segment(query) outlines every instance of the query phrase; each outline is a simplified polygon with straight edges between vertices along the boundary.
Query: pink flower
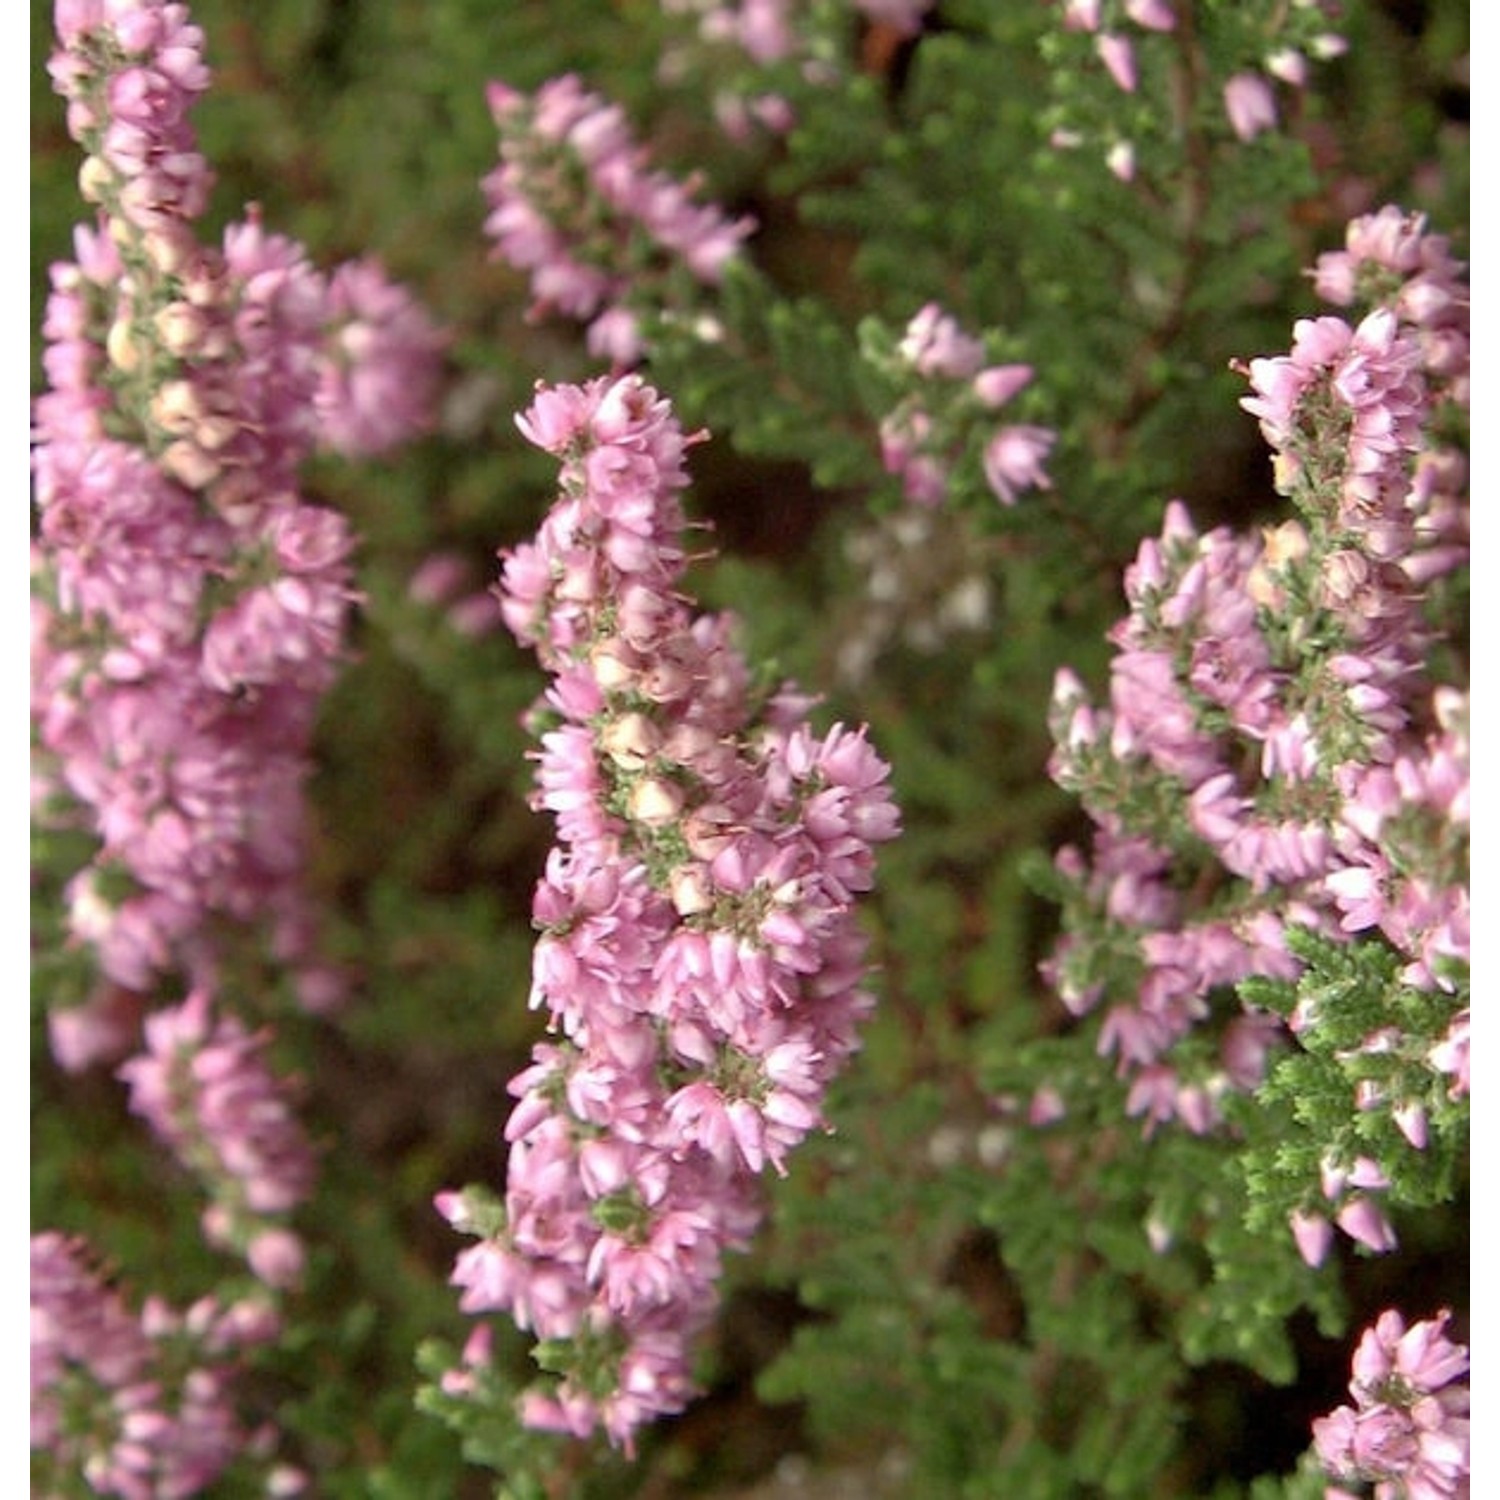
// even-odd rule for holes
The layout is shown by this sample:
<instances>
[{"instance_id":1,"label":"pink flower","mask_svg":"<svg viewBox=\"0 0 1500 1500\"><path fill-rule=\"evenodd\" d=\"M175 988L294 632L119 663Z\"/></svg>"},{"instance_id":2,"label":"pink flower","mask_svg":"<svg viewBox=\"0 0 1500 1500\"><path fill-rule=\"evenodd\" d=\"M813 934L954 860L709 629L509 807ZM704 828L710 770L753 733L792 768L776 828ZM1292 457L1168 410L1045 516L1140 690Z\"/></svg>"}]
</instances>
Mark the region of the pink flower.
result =
<instances>
[{"instance_id":1,"label":"pink flower","mask_svg":"<svg viewBox=\"0 0 1500 1500\"><path fill-rule=\"evenodd\" d=\"M1355 1402L1313 1422L1316 1454L1330 1476L1344 1483L1373 1483L1379 1500L1397 1500L1401 1495L1428 1500L1460 1500L1469 1494L1469 1426L1468 1349L1446 1338L1447 1310L1408 1328L1399 1312L1387 1310L1365 1331L1356 1350L1349 1390Z\"/></svg>"},{"instance_id":2,"label":"pink flower","mask_svg":"<svg viewBox=\"0 0 1500 1500\"><path fill-rule=\"evenodd\" d=\"M1335 1221L1342 1230L1358 1243L1377 1254L1389 1253L1397 1247L1397 1240L1389 1221L1373 1200L1367 1196L1358 1194L1348 1198L1335 1215Z\"/></svg>"},{"instance_id":3,"label":"pink flower","mask_svg":"<svg viewBox=\"0 0 1500 1500\"><path fill-rule=\"evenodd\" d=\"M1333 1242L1333 1228L1323 1215L1293 1211L1290 1220L1290 1225L1300 1256L1310 1266L1316 1268L1323 1263Z\"/></svg>"},{"instance_id":4,"label":"pink flower","mask_svg":"<svg viewBox=\"0 0 1500 1500\"><path fill-rule=\"evenodd\" d=\"M143 992L172 967L191 975L211 965L210 929L222 918L304 933L301 951L277 939L281 957L296 966L309 958L313 925L294 916L302 844L301 791L318 698L339 667L352 592L346 562L353 542L343 518L297 500L298 471L318 440L317 390L339 386L350 440L367 447L423 425L431 383L421 371L436 336L410 299L365 263L325 281L293 241L267 231L254 208L213 247L195 237L212 175L197 150L189 110L208 83L202 36L183 5L156 0L59 5L51 78L69 104L69 127L89 153L84 189L100 206L100 227L75 236L77 265L53 267L43 364L52 387L36 401L33 461L39 528L37 583L56 603L37 616L34 715L47 771L78 803L77 823L100 839L100 861L132 894L107 899L91 870L69 883L69 927L114 982ZM329 361L328 338L335 322L346 335L340 360ZM63 1050L83 1040L66 1020L58 1033ZM127 402L117 377L128 372L135 382Z\"/></svg>"},{"instance_id":5,"label":"pink flower","mask_svg":"<svg viewBox=\"0 0 1500 1500\"><path fill-rule=\"evenodd\" d=\"M1174 30L1176 19L1170 0L1126 0L1125 9L1129 18L1144 29L1164 32Z\"/></svg>"},{"instance_id":6,"label":"pink flower","mask_svg":"<svg viewBox=\"0 0 1500 1500\"><path fill-rule=\"evenodd\" d=\"M1241 72L1231 77L1224 86L1224 107L1234 133L1242 141L1249 141L1262 132L1276 127L1278 119L1274 92L1266 79L1261 74Z\"/></svg>"},{"instance_id":7,"label":"pink flower","mask_svg":"<svg viewBox=\"0 0 1500 1500\"><path fill-rule=\"evenodd\" d=\"M956 321L935 303L927 303L911 320L897 350L899 356L922 375L967 379L976 375L983 363L984 349L980 341L963 333Z\"/></svg>"},{"instance_id":8,"label":"pink flower","mask_svg":"<svg viewBox=\"0 0 1500 1500\"><path fill-rule=\"evenodd\" d=\"M982 369L973 378L972 387L975 393L986 406L996 408L1003 406L1032 380L1034 372L1030 365L1020 364L1011 364Z\"/></svg>"},{"instance_id":9,"label":"pink flower","mask_svg":"<svg viewBox=\"0 0 1500 1500\"><path fill-rule=\"evenodd\" d=\"M1137 74L1133 45L1128 39L1111 33L1101 33L1096 37L1095 46L1099 55L1117 86L1123 91L1129 93L1134 92L1137 85Z\"/></svg>"},{"instance_id":10,"label":"pink flower","mask_svg":"<svg viewBox=\"0 0 1500 1500\"><path fill-rule=\"evenodd\" d=\"M984 448L983 461L985 476L992 490L1004 505L1013 505L1025 490L1033 488L1050 489L1052 483L1042 467L1056 439L1055 431L1037 426L1021 425L1001 428Z\"/></svg>"},{"instance_id":11,"label":"pink flower","mask_svg":"<svg viewBox=\"0 0 1500 1500\"><path fill-rule=\"evenodd\" d=\"M1097 31L1101 21L1102 0L1064 0L1064 25L1069 29L1076 29L1091 32Z\"/></svg>"}]
</instances>

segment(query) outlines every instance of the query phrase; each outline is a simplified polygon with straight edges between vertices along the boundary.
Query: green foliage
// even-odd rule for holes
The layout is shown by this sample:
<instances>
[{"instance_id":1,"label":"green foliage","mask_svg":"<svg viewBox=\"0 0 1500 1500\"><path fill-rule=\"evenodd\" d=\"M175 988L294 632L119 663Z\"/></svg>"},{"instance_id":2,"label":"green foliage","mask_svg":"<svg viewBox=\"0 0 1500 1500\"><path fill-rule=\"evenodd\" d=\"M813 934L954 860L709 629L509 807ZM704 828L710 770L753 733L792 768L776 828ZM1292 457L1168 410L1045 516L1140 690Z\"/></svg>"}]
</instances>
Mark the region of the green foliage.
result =
<instances>
[{"instance_id":1,"label":"green foliage","mask_svg":"<svg viewBox=\"0 0 1500 1500\"><path fill-rule=\"evenodd\" d=\"M1455 975L1453 992L1415 988L1402 980L1400 956L1378 940L1339 945L1303 932L1293 944L1306 966L1295 983L1252 978L1241 987L1250 1002L1289 1015L1295 1010L1310 1019L1304 1046L1278 1060L1256 1098L1257 1111L1265 1120L1240 1158L1250 1190L1252 1228L1266 1229L1296 1208L1317 1208L1316 1182L1324 1159L1346 1169L1362 1157L1376 1161L1391 1184L1384 1197L1394 1209L1428 1210L1456 1200L1468 1176L1469 1116L1466 1102L1451 1097L1442 1077L1426 1064L1426 1056L1469 1003L1468 972ZM1428 1129L1426 1145L1418 1150L1397 1125L1395 1110L1401 1106L1420 1108ZM1357 1108L1355 1102L1367 1096L1371 1107Z\"/></svg>"}]
</instances>

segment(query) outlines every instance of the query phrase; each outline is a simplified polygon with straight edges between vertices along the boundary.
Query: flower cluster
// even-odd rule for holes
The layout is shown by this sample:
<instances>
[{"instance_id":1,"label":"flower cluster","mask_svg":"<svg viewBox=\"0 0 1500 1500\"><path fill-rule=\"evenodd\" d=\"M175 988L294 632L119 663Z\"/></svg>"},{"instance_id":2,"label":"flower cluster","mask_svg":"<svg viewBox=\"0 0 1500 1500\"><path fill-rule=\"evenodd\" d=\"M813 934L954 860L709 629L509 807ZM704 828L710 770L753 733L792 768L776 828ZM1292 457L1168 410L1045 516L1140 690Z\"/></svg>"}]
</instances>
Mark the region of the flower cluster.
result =
<instances>
[{"instance_id":1,"label":"flower cluster","mask_svg":"<svg viewBox=\"0 0 1500 1500\"><path fill-rule=\"evenodd\" d=\"M1065 849L1058 864L1073 893L1066 935L1045 970L1066 1004L1080 1015L1111 999L1098 1041L1131 1080L1128 1108L1152 1125L1174 1117L1200 1133L1215 1126L1224 1091L1255 1086L1282 1023L1250 1006L1217 1014L1211 999L1253 975L1288 980L1302 969L1287 937L1297 928L1343 944L1378 935L1400 959L1400 983L1439 997L1452 992L1469 958L1467 693L1431 680L1424 592L1466 557L1466 484L1463 460L1433 437L1467 397L1467 303L1458 268L1419 223L1388 210L1351 226L1348 254L1319 264L1321 285L1379 290L1385 300L1355 328L1332 316L1299 322L1292 353L1248 365L1253 394L1244 400L1273 447L1277 486L1300 514L1253 537L1220 527L1200 536L1180 503L1169 505L1162 539L1145 541L1124 580L1131 613L1115 627L1109 707L1096 709L1073 673L1059 673L1053 711L1055 780L1079 794L1097 826L1091 858ZM1439 1033L1408 1034L1394 1017L1369 1029L1343 1061L1370 1063L1349 1101L1354 1111L1387 1110L1412 1148L1426 1148L1425 1080L1450 1074L1455 1095L1467 1074L1467 1016L1438 1004ZM1327 1251L1329 1218L1371 1250L1390 1250L1396 1240L1374 1196L1390 1185L1377 1161L1334 1156L1292 1224L1300 1249L1314 1263ZM1327 1019L1306 999L1288 1017L1289 1034L1308 1044Z\"/></svg>"},{"instance_id":2,"label":"flower cluster","mask_svg":"<svg viewBox=\"0 0 1500 1500\"><path fill-rule=\"evenodd\" d=\"M530 276L533 318L557 313L586 323L589 351L621 368L635 364L644 352L643 311L685 313L699 286L716 284L754 226L750 218L731 219L714 206L695 202L696 181L681 182L649 165L648 153L636 143L622 109L585 88L577 76L570 74L550 80L530 96L497 81L488 87L488 100L499 135L499 162L482 183L489 210L485 225L499 257Z\"/></svg>"},{"instance_id":3,"label":"flower cluster","mask_svg":"<svg viewBox=\"0 0 1500 1500\"><path fill-rule=\"evenodd\" d=\"M585 1435L599 1426L624 1447L641 1423L680 1409L689 1397L691 1340L713 1311L723 1252L746 1245L759 1219L757 1176L824 1123L822 1097L858 1042L857 1027L871 1005L854 901L873 884L873 846L899 832L885 767L862 734L839 725L820 738L806 724L808 701L787 687L758 703L726 617L693 614L682 594L686 438L665 400L635 375L542 389L519 423L527 439L562 459L561 494L534 541L503 554L501 597L507 625L554 676L536 715L540 741L536 804L555 815L558 839L536 891L532 1006L547 1011L552 1035L512 1084L509 1175L503 1207L475 1189L440 1196L440 1211L479 1242L461 1253L454 1274L466 1312L506 1311L539 1339L538 1360L559 1378L522 1399L526 1423Z\"/></svg>"},{"instance_id":4,"label":"flower cluster","mask_svg":"<svg viewBox=\"0 0 1500 1500\"><path fill-rule=\"evenodd\" d=\"M214 921L269 922L281 958L308 962L310 917L298 885L303 854L302 789L317 703L338 671L354 589L349 562L354 540L345 518L298 496L298 468L318 445L367 454L410 436L426 423L443 341L414 303L370 261L342 269L329 283L290 240L267 232L255 212L226 230L221 249L200 245L193 222L206 206L212 175L197 149L187 113L208 82L202 35L180 3L126 0L116 4L59 3L51 75L86 158L79 178L99 222L75 231L76 261L54 265L44 328L47 390L34 404L34 489L38 518L33 616L33 704L44 814L88 829L99 851L67 890L70 926L111 984L142 993L173 970L209 982L215 961ZM101 992L92 1045L78 1016L59 1055L81 1062L123 1040L116 1003ZM326 990L329 975L308 963L308 997Z\"/></svg>"},{"instance_id":5,"label":"flower cluster","mask_svg":"<svg viewBox=\"0 0 1500 1500\"><path fill-rule=\"evenodd\" d=\"M264 1459L269 1430L247 1430L236 1408L236 1393L246 1353L278 1336L278 1320L264 1305L248 1301L226 1306L206 1297L181 1313L152 1297L133 1315L97 1267L85 1242L51 1232L33 1235L30 1246L30 1438L35 1496L50 1497L76 1493L67 1482L80 1475L91 1493L131 1500L186 1497L206 1491L245 1453ZM289 1495L298 1491L294 1471L278 1468L274 1493Z\"/></svg>"},{"instance_id":6,"label":"flower cluster","mask_svg":"<svg viewBox=\"0 0 1500 1500\"><path fill-rule=\"evenodd\" d=\"M1400 1313L1387 1309L1363 1335L1354 1356L1349 1390L1354 1401L1313 1422L1315 1450L1325 1470L1339 1485L1373 1485L1373 1500L1460 1500L1469 1494L1470 1448L1469 1351L1446 1337L1447 1311L1408 1327Z\"/></svg>"},{"instance_id":7,"label":"flower cluster","mask_svg":"<svg viewBox=\"0 0 1500 1500\"><path fill-rule=\"evenodd\" d=\"M1296 90L1306 87L1313 62L1336 58L1346 50L1346 39L1326 28L1337 7L1319 0L1315 3L1271 8L1253 23L1236 16L1234 49L1249 47L1219 84L1224 119L1239 142L1247 142L1279 124L1276 84ZM1087 55L1068 44L1056 49L1059 62L1072 67L1100 67L1123 96L1135 96L1141 82L1141 52L1149 47L1154 59L1159 53L1159 38L1178 31L1185 0L1064 0L1060 23L1065 44L1069 34L1088 40ZM1112 173L1127 182L1135 176L1138 143L1131 135L1132 126L1114 122L1106 109L1094 117L1074 110L1061 115L1052 133L1053 146L1072 150L1088 141L1099 146ZM1212 9L1185 2L1195 12L1189 34L1215 22ZM1215 41L1204 55L1219 57L1230 51Z\"/></svg>"},{"instance_id":8,"label":"flower cluster","mask_svg":"<svg viewBox=\"0 0 1500 1500\"><path fill-rule=\"evenodd\" d=\"M244 1252L253 1271L271 1286L295 1285L302 1272L303 1254L299 1239L280 1220L308 1196L315 1176L313 1153L285 1096L285 1086L263 1060L270 1035L249 1033L234 1016L214 1016L209 995L200 989L175 1008L159 1010L145 1021L146 1051L122 1065L119 1075L130 1085L130 1104L210 1189L214 1201L203 1217L208 1242Z\"/></svg>"},{"instance_id":9,"label":"flower cluster","mask_svg":"<svg viewBox=\"0 0 1500 1500\"><path fill-rule=\"evenodd\" d=\"M929 302L916 313L891 353L873 348L867 336L865 355L900 382L906 392L880 423L881 456L887 472L899 477L906 499L928 508L940 504L948 493L952 475L971 432L983 426L981 465L987 485L1004 506L1014 505L1023 491L1051 486L1043 466L1057 435L1049 428L1021 423L1003 425L991 431L992 416L1031 383L1033 368L1024 364L988 364L984 343L964 331L939 305Z\"/></svg>"}]
</instances>

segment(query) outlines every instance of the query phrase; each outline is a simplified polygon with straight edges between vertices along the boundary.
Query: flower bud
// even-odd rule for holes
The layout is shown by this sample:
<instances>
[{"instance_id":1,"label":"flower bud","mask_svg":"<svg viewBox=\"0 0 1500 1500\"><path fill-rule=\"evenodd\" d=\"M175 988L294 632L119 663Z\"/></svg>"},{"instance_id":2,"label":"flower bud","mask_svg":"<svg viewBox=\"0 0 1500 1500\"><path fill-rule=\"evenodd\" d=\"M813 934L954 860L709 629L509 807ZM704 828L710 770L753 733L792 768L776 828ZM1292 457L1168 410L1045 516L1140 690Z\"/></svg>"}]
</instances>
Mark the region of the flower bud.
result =
<instances>
[{"instance_id":1,"label":"flower bud","mask_svg":"<svg viewBox=\"0 0 1500 1500\"><path fill-rule=\"evenodd\" d=\"M598 642L590 652L589 663L596 682L604 693L624 691L634 683L638 674L638 656L621 640L611 637Z\"/></svg>"},{"instance_id":2,"label":"flower bud","mask_svg":"<svg viewBox=\"0 0 1500 1500\"><path fill-rule=\"evenodd\" d=\"M659 777L647 777L636 783L630 794L628 806L630 819L653 829L668 826L680 816L684 801L683 791L674 784Z\"/></svg>"},{"instance_id":3,"label":"flower bud","mask_svg":"<svg viewBox=\"0 0 1500 1500\"><path fill-rule=\"evenodd\" d=\"M713 894L711 884L702 865L695 862L677 867L669 877L669 888L673 906L682 917L690 917L711 909L713 902Z\"/></svg>"},{"instance_id":4,"label":"flower bud","mask_svg":"<svg viewBox=\"0 0 1500 1500\"><path fill-rule=\"evenodd\" d=\"M175 435L183 435L191 432L203 414L196 385L190 380L173 380L162 385L152 400L151 409L152 421L165 432Z\"/></svg>"},{"instance_id":5,"label":"flower bud","mask_svg":"<svg viewBox=\"0 0 1500 1500\"><path fill-rule=\"evenodd\" d=\"M99 156L89 155L81 165L78 176L80 194L87 201L93 203L103 203L108 189L115 181L115 173Z\"/></svg>"},{"instance_id":6,"label":"flower bud","mask_svg":"<svg viewBox=\"0 0 1500 1500\"><path fill-rule=\"evenodd\" d=\"M604 752L621 770L634 771L643 769L659 745L660 735L655 725L641 713L631 711L608 723L600 737L600 745Z\"/></svg>"},{"instance_id":7,"label":"flower bud","mask_svg":"<svg viewBox=\"0 0 1500 1500\"><path fill-rule=\"evenodd\" d=\"M111 364L119 371L129 374L139 367L139 354L134 343L134 326L127 315L122 314L111 325L106 338L106 354Z\"/></svg>"}]
</instances>

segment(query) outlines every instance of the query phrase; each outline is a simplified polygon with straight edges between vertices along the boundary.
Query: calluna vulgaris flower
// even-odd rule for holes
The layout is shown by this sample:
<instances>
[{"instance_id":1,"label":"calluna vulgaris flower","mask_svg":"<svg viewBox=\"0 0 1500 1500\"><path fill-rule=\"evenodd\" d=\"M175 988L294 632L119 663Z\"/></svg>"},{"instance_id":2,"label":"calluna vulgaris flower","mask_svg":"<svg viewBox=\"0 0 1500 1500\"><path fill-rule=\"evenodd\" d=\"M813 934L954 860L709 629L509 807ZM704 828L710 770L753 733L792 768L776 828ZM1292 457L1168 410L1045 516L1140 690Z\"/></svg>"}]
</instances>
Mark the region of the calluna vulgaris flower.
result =
<instances>
[{"instance_id":1,"label":"calluna vulgaris flower","mask_svg":"<svg viewBox=\"0 0 1500 1500\"><path fill-rule=\"evenodd\" d=\"M1470 1492L1469 1350L1447 1338L1448 1311L1409 1327L1396 1310L1387 1310L1364 1332L1355 1354L1349 1390L1355 1404L1342 1406L1313 1423L1315 1450L1328 1475L1341 1484L1373 1485L1374 1500L1463 1500Z\"/></svg>"},{"instance_id":2,"label":"calluna vulgaris flower","mask_svg":"<svg viewBox=\"0 0 1500 1500\"><path fill-rule=\"evenodd\" d=\"M1058 865L1077 891L1079 917L1046 968L1064 1001L1080 1015L1111 997L1098 1042L1131 1080L1128 1108L1152 1125L1174 1117L1198 1132L1213 1127L1225 1089L1254 1087L1282 1024L1246 1010L1222 1034L1217 1067L1185 1076L1174 1061L1180 1043L1212 1018L1211 996L1254 974L1292 979L1301 969L1285 940L1292 924L1343 942L1377 934L1404 960L1404 983L1441 994L1469 958L1467 693L1429 679L1425 587L1467 559L1467 478L1463 458L1433 437L1468 402L1467 297L1459 267L1420 221L1388 208L1350 226L1347 251L1320 260L1316 283L1343 303L1372 295L1379 304L1354 327L1333 316L1300 321L1290 355L1250 362L1247 406L1274 449L1277 486L1300 513L1256 538L1221 527L1199 535L1181 503L1170 504L1161 538L1144 542L1124 581L1132 612L1115 627L1109 707L1096 709L1073 673L1060 673L1054 698L1054 777L1080 795L1097 825L1091 859L1065 849ZM1330 1221L1376 1252L1396 1243L1378 1199L1389 1184L1373 1160L1331 1161L1291 1227L1304 1257L1316 1263L1328 1250ZM1467 1088L1467 1015L1455 1013L1445 1035L1408 1037L1388 1026L1365 1039L1364 1051L1400 1058L1418 1076L1449 1075L1454 1098ZM1422 1094L1393 1096L1366 1085L1350 1105L1386 1109L1415 1150L1428 1140ZM1110 990L1111 958L1132 947L1138 959L1134 994ZM1302 1006L1289 1017L1293 1036L1318 1026L1317 1012ZM1210 903L1183 876L1201 868Z\"/></svg>"},{"instance_id":3,"label":"calluna vulgaris flower","mask_svg":"<svg viewBox=\"0 0 1500 1500\"><path fill-rule=\"evenodd\" d=\"M298 497L297 470L319 443L364 454L409 436L426 424L442 342L422 312L369 261L341 269L329 283L290 240L267 232L255 212L226 230L221 249L199 244L194 228L212 184L187 116L209 81L201 34L183 5L154 0L64 4L48 71L68 106L68 126L87 154L79 179L99 218L75 231L76 261L54 265L44 328L49 389L35 402L33 460L39 537L34 556L33 708L43 809L96 835L98 855L68 886L69 922L111 986L142 993L172 970L211 983L217 921L269 923L279 957L304 965L309 1000L325 992L329 978L305 950L312 923L298 883L303 855L302 790L316 705L338 670L351 603L353 537L343 516ZM63 1022L59 1059L80 1062L113 1053L130 1037L115 990Z\"/></svg>"},{"instance_id":4,"label":"calluna vulgaris flower","mask_svg":"<svg viewBox=\"0 0 1500 1500\"><path fill-rule=\"evenodd\" d=\"M690 1342L714 1310L722 1254L747 1244L760 1218L755 1179L823 1123L822 1094L858 1043L857 1027L871 1006L853 903L873 884L873 847L899 831L884 766L862 733L839 725L820 738L806 724L808 701L788 688L759 703L725 617L693 614L682 592L686 438L665 400L635 376L541 389L519 424L528 439L562 460L562 492L534 541L503 554L502 603L508 626L554 676L534 719L541 736L535 802L555 815L558 840L533 899L538 930L530 1003L547 1013L551 1035L511 1086L510 1165L503 1209L474 1191L440 1195L442 1214L479 1242L460 1254L454 1274L466 1312L504 1311L538 1338L557 1380L526 1393L522 1413L528 1424L586 1435L599 1426L625 1447L640 1424L681 1408L690 1396ZM472 1375L456 1370L447 1387L461 1391Z\"/></svg>"},{"instance_id":5,"label":"calluna vulgaris flower","mask_svg":"<svg viewBox=\"0 0 1500 1500\"><path fill-rule=\"evenodd\" d=\"M236 1392L246 1353L278 1335L278 1319L264 1304L249 1301L226 1305L205 1297L181 1313L152 1297L134 1315L103 1275L84 1241L49 1232L32 1236L30 1254L30 1439L34 1496L41 1500L75 1494L80 1478L91 1493L129 1500L179 1500L206 1492L243 1453L261 1455L270 1433L246 1428L236 1408Z\"/></svg>"}]
</instances>

